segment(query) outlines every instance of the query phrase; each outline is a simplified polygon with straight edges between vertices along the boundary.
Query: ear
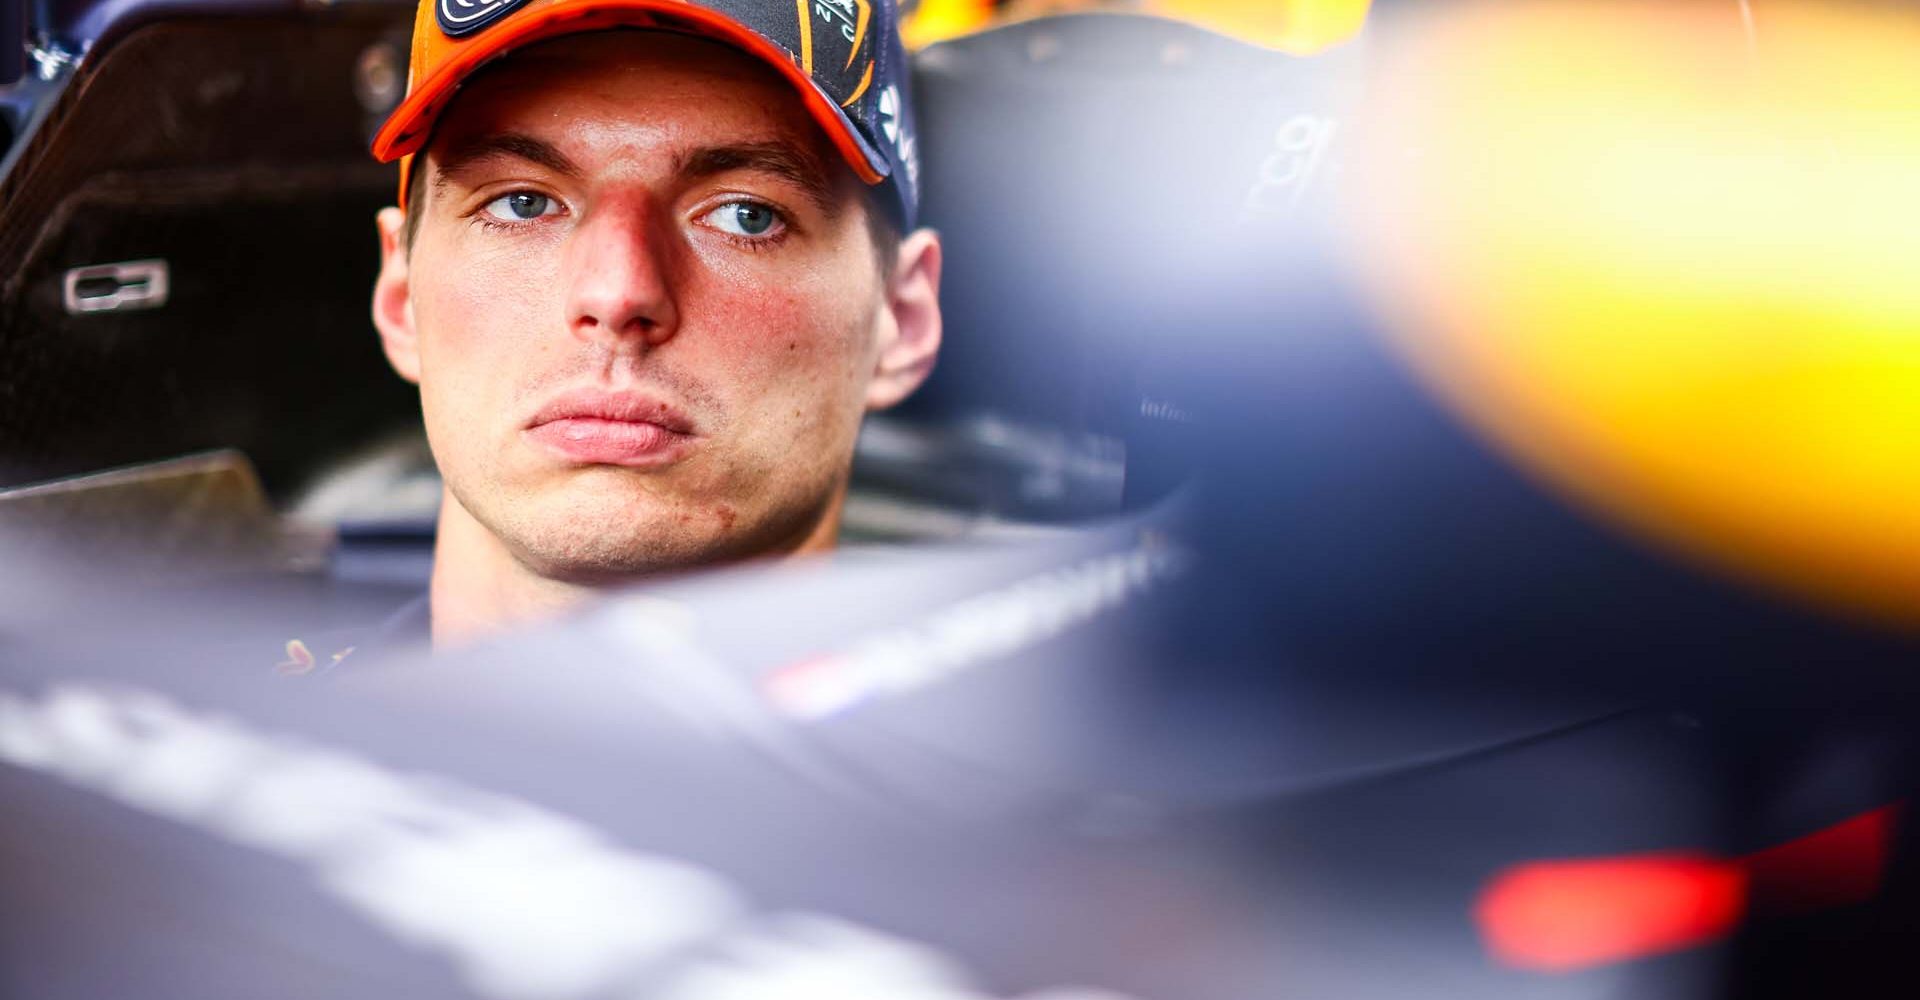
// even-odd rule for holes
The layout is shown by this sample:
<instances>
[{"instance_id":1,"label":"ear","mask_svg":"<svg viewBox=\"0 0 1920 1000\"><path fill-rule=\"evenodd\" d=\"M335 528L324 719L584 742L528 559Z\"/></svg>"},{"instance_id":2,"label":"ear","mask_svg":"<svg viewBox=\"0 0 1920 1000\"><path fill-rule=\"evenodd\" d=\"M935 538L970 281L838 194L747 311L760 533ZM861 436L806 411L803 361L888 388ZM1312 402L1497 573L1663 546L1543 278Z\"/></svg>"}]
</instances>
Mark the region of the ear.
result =
<instances>
[{"instance_id":1,"label":"ear","mask_svg":"<svg viewBox=\"0 0 1920 1000\"><path fill-rule=\"evenodd\" d=\"M942 320L938 299L943 255L937 233L929 229L920 229L901 240L883 308L880 350L873 377L867 389L867 409L883 410L904 400L923 383L933 369L942 337Z\"/></svg>"},{"instance_id":2,"label":"ear","mask_svg":"<svg viewBox=\"0 0 1920 1000\"><path fill-rule=\"evenodd\" d=\"M394 370L409 382L418 384L420 375L419 355L409 283L409 251L406 238L406 218L403 210L395 206L381 209L376 218L381 246L381 268L374 287L372 301L372 318L381 338L385 353Z\"/></svg>"}]
</instances>

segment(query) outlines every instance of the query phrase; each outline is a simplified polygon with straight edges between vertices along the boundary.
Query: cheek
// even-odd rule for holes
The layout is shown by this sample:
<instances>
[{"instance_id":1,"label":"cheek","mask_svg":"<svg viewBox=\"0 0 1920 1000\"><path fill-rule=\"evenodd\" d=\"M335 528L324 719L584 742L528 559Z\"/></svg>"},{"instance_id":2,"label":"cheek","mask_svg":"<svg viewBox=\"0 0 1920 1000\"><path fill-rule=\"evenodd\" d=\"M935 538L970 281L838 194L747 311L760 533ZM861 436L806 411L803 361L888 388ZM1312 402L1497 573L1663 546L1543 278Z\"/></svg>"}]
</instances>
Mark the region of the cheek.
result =
<instances>
[{"instance_id":1,"label":"cheek","mask_svg":"<svg viewBox=\"0 0 1920 1000\"><path fill-rule=\"evenodd\" d=\"M421 350L446 357L501 349L503 336L527 327L527 320L552 308L545 298L554 288L552 264L541 255L520 247L511 255L494 246L466 247L467 240L454 238L426 253L414 275L415 321L423 327Z\"/></svg>"},{"instance_id":2,"label":"cheek","mask_svg":"<svg viewBox=\"0 0 1920 1000\"><path fill-rule=\"evenodd\" d=\"M715 272L710 314L698 327L708 330L724 351L723 365L738 378L780 395L812 399L812 407L801 407L801 417L834 399L864 395L864 384L874 362L873 319L878 297L872 281L843 265L836 267L790 267L771 274Z\"/></svg>"},{"instance_id":3,"label":"cheek","mask_svg":"<svg viewBox=\"0 0 1920 1000\"><path fill-rule=\"evenodd\" d=\"M453 234L428 257L415 282L416 320L430 331L431 339L423 332L422 351L436 353L443 361L527 348L534 332L554 326L560 315L560 283L557 279L557 248L534 240L504 241L478 233Z\"/></svg>"},{"instance_id":4,"label":"cheek","mask_svg":"<svg viewBox=\"0 0 1920 1000\"><path fill-rule=\"evenodd\" d=\"M821 463L838 465L844 445L848 448L864 411L865 373L871 369L864 328L847 309L822 309L819 302L792 293L760 296L750 308L743 305L738 333L743 338L728 352L735 360L731 381L745 394L739 413L753 415L742 436L758 450L778 455L796 469Z\"/></svg>"},{"instance_id":5,"label":"cheek","mask_svg":"<svg viewBox=\"0 0 1920 1000\"><path fill-rule=\"evenodd\" d=\"M517 396L517 381L547 348L526 334L540 328L539 317L558 308L541 297L553 283L532 278L531 261L508 262L452 246L421 259L424 266L415 269L414 305L419 341L422 407L437 451L456 452L493 428L501 414L511 413ZM456 266L435 266L444 261L459 261Z\"/></svg>"}]
</instances>

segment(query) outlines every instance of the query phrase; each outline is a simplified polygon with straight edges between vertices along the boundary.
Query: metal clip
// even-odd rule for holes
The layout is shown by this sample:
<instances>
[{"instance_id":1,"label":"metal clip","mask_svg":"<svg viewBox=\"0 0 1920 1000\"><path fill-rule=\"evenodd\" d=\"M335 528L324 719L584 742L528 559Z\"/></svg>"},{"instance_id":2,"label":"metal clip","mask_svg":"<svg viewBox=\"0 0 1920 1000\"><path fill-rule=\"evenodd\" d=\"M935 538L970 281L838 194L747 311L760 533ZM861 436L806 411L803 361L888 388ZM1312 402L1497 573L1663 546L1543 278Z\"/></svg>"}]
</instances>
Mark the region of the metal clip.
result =
<instances>
[{"instance_id":1,"label":"metal clip","mask_svg":"<svg viewBox=\"0 0 1920 1000\"><path fill-rule=\"evenodd\" d=\"M169 266L165 260L151 259L74 268L67 271L64 278L63 299L67 313L75 315L98 312L142 310L159 308L167 302L169 294Z\"/></svg>"}]
</instances>

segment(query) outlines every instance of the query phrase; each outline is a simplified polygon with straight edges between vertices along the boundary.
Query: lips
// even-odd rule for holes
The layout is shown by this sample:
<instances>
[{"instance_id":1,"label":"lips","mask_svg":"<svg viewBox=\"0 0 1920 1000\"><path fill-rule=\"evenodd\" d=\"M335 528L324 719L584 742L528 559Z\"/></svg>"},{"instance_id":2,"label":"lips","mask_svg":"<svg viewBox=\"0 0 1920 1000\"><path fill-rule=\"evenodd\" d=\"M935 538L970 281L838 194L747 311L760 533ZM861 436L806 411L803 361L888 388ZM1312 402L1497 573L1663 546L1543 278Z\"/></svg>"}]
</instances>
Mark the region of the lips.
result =
<instances>
[{"instance_id":1,"label":"lips","mask_svg":"<svg viewBox=\"0 0 1920 1000\"><path fill-rule=\"evenodd\" d=\"M524 433L540 447L571 463L642 467L662 466L681 459L697 437L692 421L670 403L646 393L593 390L578 390L560 395L543 406L529 420Z\"/></svg>"}]
</instances>

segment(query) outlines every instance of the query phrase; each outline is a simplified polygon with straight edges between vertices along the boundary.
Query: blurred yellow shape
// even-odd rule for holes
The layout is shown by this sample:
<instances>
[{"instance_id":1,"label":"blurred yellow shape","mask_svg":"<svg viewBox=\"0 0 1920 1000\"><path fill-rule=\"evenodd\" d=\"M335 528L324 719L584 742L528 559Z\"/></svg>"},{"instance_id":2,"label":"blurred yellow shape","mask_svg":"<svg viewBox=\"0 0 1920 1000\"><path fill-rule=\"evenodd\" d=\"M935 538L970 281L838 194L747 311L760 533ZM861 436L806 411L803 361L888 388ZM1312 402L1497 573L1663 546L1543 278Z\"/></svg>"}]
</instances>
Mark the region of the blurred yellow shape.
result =
<instances>
[{"instance_id":1,"label":"blurred yellow shape","mask_svg":"<svg viewBox=\"0 0 1920 1000\"><path fill-rule=\"evenodd\" d=\"M902 41L910 49L917 49L933 43L977 31L993 22L995 11L993 0L922 0L901 24Z\"/></svg>"},{"instance_id":2,"label":"blurred yellow shape","mask_svg":"<svg viewBox=\"0 0 1920 1000\"><path fill-rule=\"evenodd\" d=\"M1046 15L1095 12L1151 14L1189 23L1238 39L1297 55L1311 55L1352 39L1364 25L1371 0L1004 0L923 0L902 22L903 42L913 49L999 25Z\"/></svg>"},{"instance_id":3,"label":"blurred yellow shape","mask_svg":"<svg viewBox=\"0 0 1920 1000\"><path fill-rule=\"evenodd\" d=\"M1920 30L1913 17L1839 6L1767 4L1749 34L1733 6L1536 3L1449 9L1391 61L1350 189L1358 259L1402 349L1455 407L1539 474L1623 521L1715 561L1801 592L1910 621L1920 618Z\"/></svg>"},{"instance_id":4,"label":"blurred yellow shape","mask_svg":"<svg viewBox=\"0 0 1920 1000\"><path fill-rule=\"evenodd\" d=\"M1150 0L1145 9L1207 28L1240 39L1296 55L1313 55L1354 38L1364 26L1371 0Z\"/></svg>"}]
</instances>

